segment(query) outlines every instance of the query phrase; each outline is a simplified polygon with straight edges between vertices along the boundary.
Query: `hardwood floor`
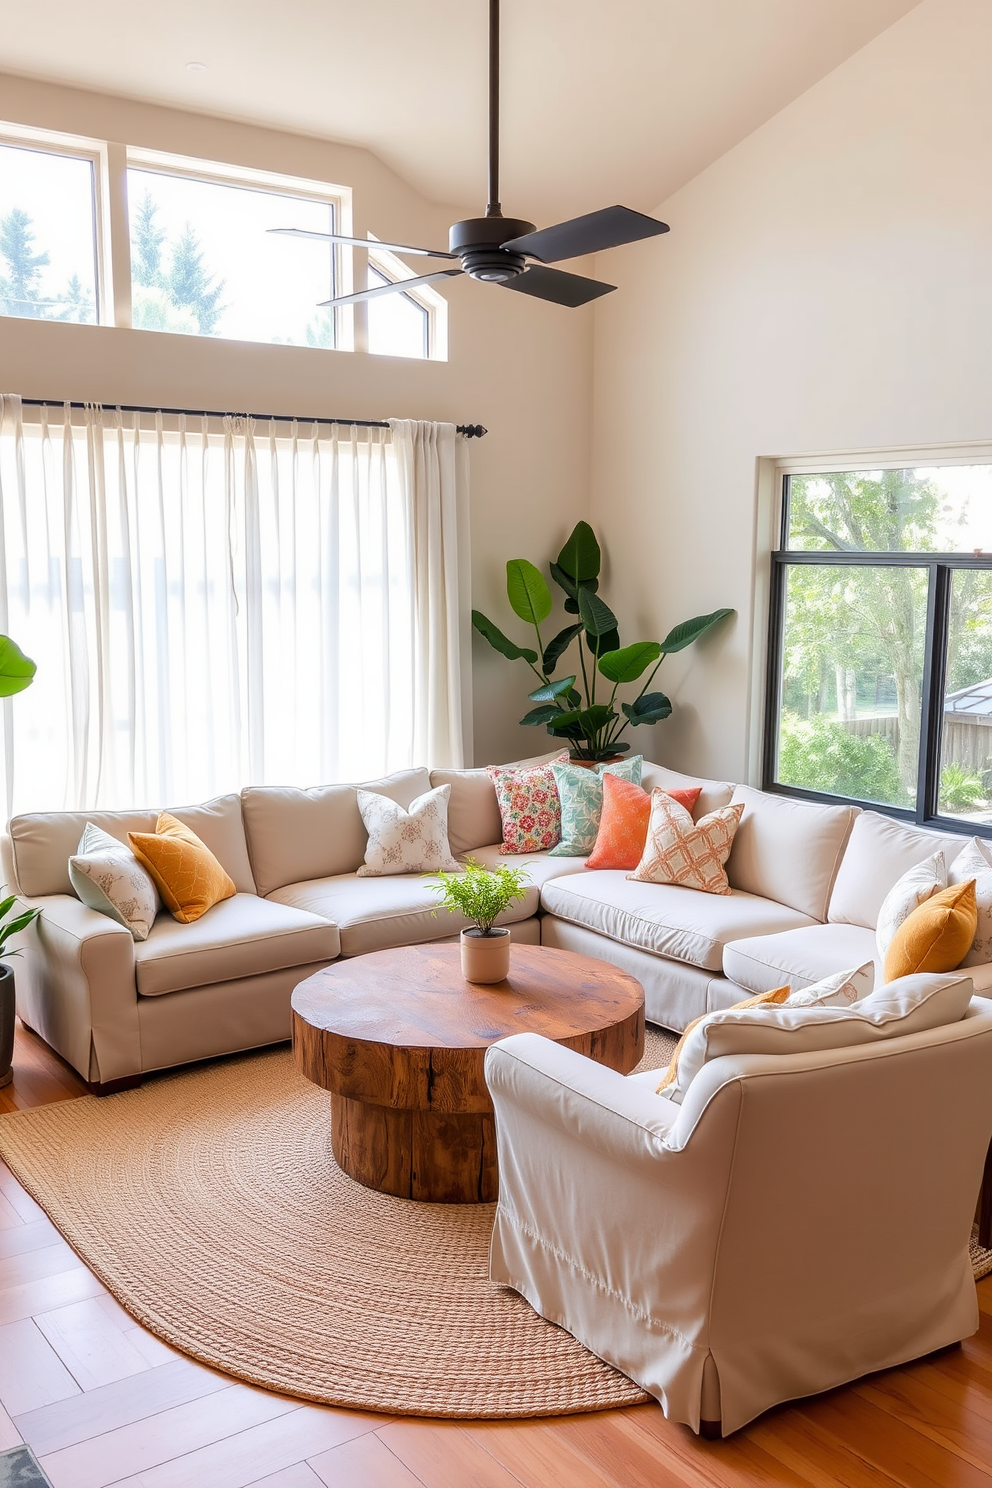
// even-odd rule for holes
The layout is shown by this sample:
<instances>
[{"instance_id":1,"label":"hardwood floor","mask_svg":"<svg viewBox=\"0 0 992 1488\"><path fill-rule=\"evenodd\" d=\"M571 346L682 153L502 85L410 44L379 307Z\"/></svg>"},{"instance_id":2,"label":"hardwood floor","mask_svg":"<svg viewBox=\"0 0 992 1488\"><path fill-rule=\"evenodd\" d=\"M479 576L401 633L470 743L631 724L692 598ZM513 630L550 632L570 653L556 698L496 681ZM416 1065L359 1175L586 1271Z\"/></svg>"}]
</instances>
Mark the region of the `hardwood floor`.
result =
<instances>
[{"instance_id":1,"label":"hardwood floor","mask_svg":"<svg viewBox=\"0 0 992 1488\"><path fill-rule=\"evenodd\" d=\"M135 1324L88 1271L5 1167L0 1162L0 1450L27 1441L58 1488L321 1488L623 1488L837 1488L992 1488L992 1277L980 1283L981 1329L961 1348L806 1402L774 1410L726 1442L705 1442L666 1420L656 1406L538 1421L461 1423L388 1417L316 1407L243 1385L185 1359ZM0 1090L0 1112L78 1096L83 1084L35 1036L18 1027L13 1084Z\"/></svg>"}]
</instances>

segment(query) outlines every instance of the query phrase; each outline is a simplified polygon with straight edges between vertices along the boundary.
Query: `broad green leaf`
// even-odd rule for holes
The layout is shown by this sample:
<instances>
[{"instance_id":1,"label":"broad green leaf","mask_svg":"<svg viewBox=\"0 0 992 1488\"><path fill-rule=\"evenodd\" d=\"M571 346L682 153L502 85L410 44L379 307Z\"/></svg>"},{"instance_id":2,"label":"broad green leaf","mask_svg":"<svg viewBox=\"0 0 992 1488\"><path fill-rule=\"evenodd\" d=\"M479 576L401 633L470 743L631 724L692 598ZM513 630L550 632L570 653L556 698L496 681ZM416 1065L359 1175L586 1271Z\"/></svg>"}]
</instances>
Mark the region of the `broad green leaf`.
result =
<instances>
[{"instance_id":1,"label":"broad green leaf","mask_svg":"<svg viewBox=\"0 0 992 1488\"><path fill-rule=\"evenodd\" d=\"M620 639L618 630L614 629L596 638L587 632L585 639L588 648L597 659L609 653L620 649Z\"/></svg>"},{"instance_id":2,"label":"broad green leaf","mask_svg":"<svg viewBox=\"0 0 992 1488\"><path fill-rule=\"evenodd\" d=\"M577 586L574 580L555 562L551 562L549 566L551 577L573 602L576 598Z\"/></svg>"},{"instance_id":3,"label":"broad green leaf","mask_svg":"<svg viewBox=\"0 0 992 1488\"><path fill-rule=\"evenodd\" d=\"M558 633L546 647L542 660L542 670L549 675L553 672L561 656L565 652L572 641L583 629L580 622L567 627Z\"/></svg>"},{"instance_id":4,"label":"broad green leaf","mask_svg":"<svg viewBox=\"0 0 992 1488\"><path fill-rule=\"evenodd\" d=\"M599 661L599 671L611 681L618 684L633 682L645 672L649 666L661 657L661 646L654 642L640 642L602 655Z\"/></svg>"},{"instance_id":5,"label":"broad green leaf","mask_svg":"<svg viewBox=\"0 0 992 1488\"><path fill-rule=\"evenodd\" d=\"M676 626L661 643L661 651L665 654L671 654L681 650L691 644L712 627L735 612L732 608L721 608L709 614L695 617Z\"/></svg>"},{"instance_id":6,"label":"broad green leaf","mask_svg":"<svg viewBox=\"0 0 992 1488\"><path fill-rule=\"evenodd\" d=\"M570 709L580 709L582 702L582 698L581 694L578 690L573 688L564 699Z\"/></svg>"},{"instance_id":7,"label":"broad green leaf","mask_svg":"<svg viewBox=\"0 0 992 1488\"><path fill-rule=\"evenodd\" d=\"M522 659L534 664L537 660L537 652L533 649L520 647L503 634L495 624L479 611L472 610L472 624L500 654L511 660Z\"/></svg>"},{"instance_id":8,"label":"broad green leaf","mask_svg":"<svg viewBox=\"0 0 992 1488\"><path fill-rule=\"evenodd\" d=\"M549 683L533 691L528 695L530 700L536 703L544 703L553 701L564 693L568 693L577 678L573 675Z\"/></svg>"},{"instance_id":9,"label":"broad green leaf","mask_svg":"<svg viewBox=\"0 0 992 1488\"><path fill-rule=\"evenodd\" d=\"M545 579L538 568L526 559L512 559L507 562L507 593L512 609L522 619L533 624L538 624L550 615L553 605L552 595Z\"/></svg>"},{"instance_id":10,"label":"broad green leaf","mask_svg":"<svg viewBox=\"0 0 992 1488\"><path fill-rule=\"evenodd\" d=\"M617 629L617 619L606 603L587 589L581 588L578 595L579 612L586 630L593 636L603 636Z\"/></svg>"},{"instance_id":11,"label":"broad green leaf","mask_svg":"<svg viewBox=\"0 0 992 1488\"><path fill-rule=\"evenodd\" d=\"M596 704L580 712L579 721L587 738L596 733L617 719L617 713L606 704Z\"/></svg>"},{"instance_id":12,"label":"broad green leaf","mask_svg":"<svg viewBox=\"0 0 992 1488\"><path fill-rule=\"evenodd\" d=\"M601 552L598 542L590 525L584 521L579 521L576 525L558 556L557 564L576 584L598 578L601 565Z\"/></svg>"},{"instance_id":13,"label":"broad green leaf","mask_svg":"<svg viewBox=\"0 0 992 1488\"><path fill-rule=\"evenodd\" d=\"M577 600L570 598L566 598L563 607L566 613L578 615L579 613L579 606Z\"/></svg>"},{"instance_id":14,"label":"broad green leaf","mask_svg":"<svg viewBox=\"0 0 992 1488\"><path fill-rule=\"evenodd\" d=\"M548 723L552 720L561 716L561 710L553 704L548 704L531 710L519 721L522 726L536 726Z\"/></svg>"},{"instance_id":15,"label":"broad green leaf","mask_svg":"<svg viewBox=\"0 0 992 1488\"><path fill-rule=\"evenodd\" d=\"M0 697L11 696L24 690L30 685L36 673L36 663L25 655L11 638L5 635L0 635Z\"/></svg>"},{"instance_id":16,"label":"broad green leaf","mask_svg":"<svg viewBox=\"0 0 992 1488\"><path fill-rule=\"evenodd\" d=\"M672 712L671 702L665 694L658 692L641 695L633 704L622 703L622 710L632 725L651 724L667 718Z\"/></svg>"},{"instance_id":17,"label":"broad green leaf","mask_svg":"<svg viewBox=\"0 0 992 1488\"><path fill-rule=\"evenodd\" d=\"M580 712L577 708L558 714L556 718L548 723L549 732L556 734L563 733L568 737L581 736L581 729L579 725Z\"/></svg>"}]
</instances>

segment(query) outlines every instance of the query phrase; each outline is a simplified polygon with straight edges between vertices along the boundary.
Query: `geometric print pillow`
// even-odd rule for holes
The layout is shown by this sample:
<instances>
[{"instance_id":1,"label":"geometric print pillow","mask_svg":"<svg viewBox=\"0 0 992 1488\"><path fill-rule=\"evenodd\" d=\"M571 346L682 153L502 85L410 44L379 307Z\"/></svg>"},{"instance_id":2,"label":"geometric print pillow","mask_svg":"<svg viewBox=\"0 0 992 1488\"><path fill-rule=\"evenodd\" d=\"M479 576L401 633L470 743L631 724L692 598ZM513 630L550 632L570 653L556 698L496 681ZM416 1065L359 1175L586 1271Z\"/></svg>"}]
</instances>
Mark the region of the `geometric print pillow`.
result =
<instances>
[{"instance_id":1,"label":"geometric print pillow","mask_svg":"<svg viewBox=\"0 0 992 1488\"><path fill-rule=\"evenodd\" d=\"M357 869L357 876L390 876L416 872L461 871L463 866L452 857L448 840L447 814L450 785L446 784L426 792L411 803L408 811L387 797L361 789L357 790L358 805L368 834L365 863Z\"/></svg>"},{"instance_id":2,"label":"geometric print pillow","mask_svg":"<svg viewBox=\"0 0 992 1488\"><path fill-rule=\"evenodd\" d=\"M643 855L637 868L627 876L632 880L678 885L716 894L729 895L731 891L724 867L744 810L744 803L738 802L716 810L694 823L690 813L661 788L655 788L652 792L648 832Z\"/></svg>"},{"instance_id":3,"label":"geometric print pillow","mask_svg":"<svg viewBox=\"0 0 992 1488\"><path fill-rule=\"evenodd\" d=\"M602 814L604 794L604 776L610 774L640 787L643 757L637 754L631 758L608 764L597 763L593 769L565 761L551 765L560 801L561 815L561 842L551 850L551 856L574 857L589 855L595 846Z\"/></svg>"},{"instance_id":4,"label":"geometric print pillow","mask_svg":"<svg viewBox=\"0 0 992 1488\"><path fill-rule=\"evenodd\" d=\"M549 850L559 842L561 835L560 802L552 766L568 759L568 750L563 750L555 760L536 767L519 768L490 766L486 768L495 788L502 824L501 854L512 855Z\"/></svg>"}]
</instances>

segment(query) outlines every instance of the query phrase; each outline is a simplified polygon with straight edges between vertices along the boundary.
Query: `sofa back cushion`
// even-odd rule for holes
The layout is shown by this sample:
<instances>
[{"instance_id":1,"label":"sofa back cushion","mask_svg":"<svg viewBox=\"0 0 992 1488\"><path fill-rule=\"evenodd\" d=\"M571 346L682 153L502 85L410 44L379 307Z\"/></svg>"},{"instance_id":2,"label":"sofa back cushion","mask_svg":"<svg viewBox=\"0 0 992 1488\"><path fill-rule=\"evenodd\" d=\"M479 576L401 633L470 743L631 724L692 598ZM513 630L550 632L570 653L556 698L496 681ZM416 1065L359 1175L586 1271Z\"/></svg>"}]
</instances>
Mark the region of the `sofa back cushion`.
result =
<instances>
[{"instance_id":1,"label":"sofa back cushion","mask_svg":"<svg viewBox=\"0 0 992 1488\"><path fill-rule=\"evenodd\" d=\"M960 837L939 834L908 825L875 812L863 811L854 823L831 893L827 918L830 922L856 925L870 929L876 928L882 904L889 891L906 872L942 847L948 866L962 849L965 840Z\"/></svg>"},{"instance_id":2,"label":"sofa back cushion","mask_svg":"<svg viewBox=\"0 0 992 1488\"><path fill-rule=\"evenodd\" d=\"M356 784L335 784L305 789L293 787L248 787L242 792L245 832L258 893L264 896L286 885L353 872L364 862L368 837L358 806ZM425 767L399 771L383 779L362 783L362 789L385 796L406 809L418 797L431 789L430 777Z\"/></svg>"},{"instance_id":3,"label":"sofa back cushion","mask_svg":"<svg viewBox=\"0 0 992 1488\"><path fill-rule=\"evenodd\" d=\"M821 922L826 919L830 894L858 808L844 805L821 805L738 785L731 799L745 808L727 866L730 887L783 903Z\"/></svg>"},{"instance_id":4,"label":"sofa back cushion","mask_svg":"<svg viewBox=\"0 0 992 1488\"><path fill-rule=\"evenodd\" d=\"M486 769L432 769L429 775L432 789L447 783L450 787L448 810L448 839L452 854L469 853L482 846L502 842L502 824L494 784Z\"/></svg>"},{"instance_id":5,"label":"sofa back cushion","mask_svg":"<svg viewBox=\"0 0 992 1488\"><path fill-rule=\"evenodd\" d=\"M698 821L702 817L731 803L734 786L727 782L689 776L645 760L642 770L641 784L648 796L656 787L664 790L700 788L700 794L691 813L693 819Z\"/></svg>"},{"instance_id":6,"label":"sofa back cushion","mask_svg":"<svg viewBox=\"0 0 992 1488\"><path fill-rule=\"evenodd\" d=\"M68 869L68 858L75 853L87 822L91 822L127 846L128 832L154 833L160 810L31 813L13 817L8 828L20 891L31 897L58 893L73 894ZM239 795L229 794L196 806L168 809L170 813L195 833L214 855L242 893L256 893L248 854Z\"/></svg>"}]
</instances>

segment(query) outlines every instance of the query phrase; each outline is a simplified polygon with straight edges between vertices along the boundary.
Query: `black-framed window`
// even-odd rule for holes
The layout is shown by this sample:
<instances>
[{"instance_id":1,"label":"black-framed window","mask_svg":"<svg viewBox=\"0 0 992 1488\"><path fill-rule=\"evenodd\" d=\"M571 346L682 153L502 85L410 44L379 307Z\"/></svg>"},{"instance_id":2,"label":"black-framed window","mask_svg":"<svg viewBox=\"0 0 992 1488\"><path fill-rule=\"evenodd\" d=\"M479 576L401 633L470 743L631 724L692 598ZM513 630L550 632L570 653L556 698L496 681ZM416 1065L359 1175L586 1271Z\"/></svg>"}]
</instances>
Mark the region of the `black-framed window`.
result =
<instances>
[{"instance_id":1,"label":"black-framed window","mask_svg":"<svg viewBox=\"0 0 992 1488\"><path fill-rule=\"evenodd\" d=\"M763 779L765 789L816 799L854 801L908 820L992 837L992 463L948 462L890 468L788 472L781 475L781 543L771 556L770 629Z\"/></svg>"}]
</instances>

